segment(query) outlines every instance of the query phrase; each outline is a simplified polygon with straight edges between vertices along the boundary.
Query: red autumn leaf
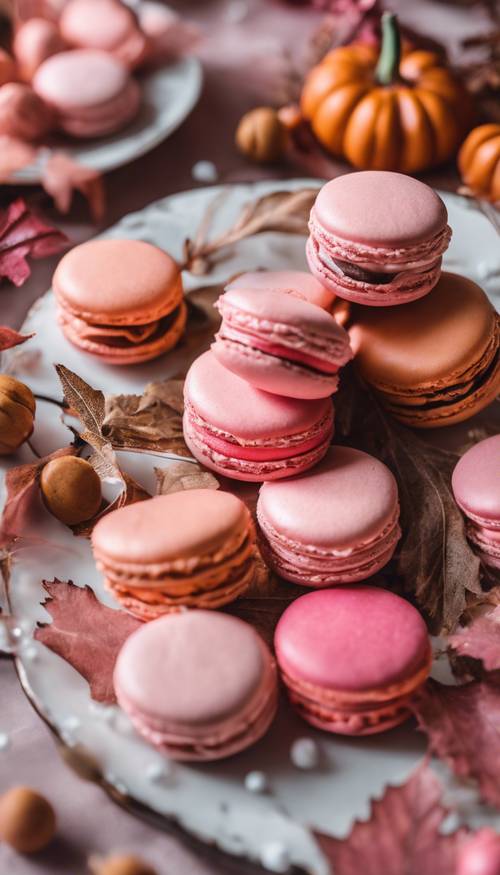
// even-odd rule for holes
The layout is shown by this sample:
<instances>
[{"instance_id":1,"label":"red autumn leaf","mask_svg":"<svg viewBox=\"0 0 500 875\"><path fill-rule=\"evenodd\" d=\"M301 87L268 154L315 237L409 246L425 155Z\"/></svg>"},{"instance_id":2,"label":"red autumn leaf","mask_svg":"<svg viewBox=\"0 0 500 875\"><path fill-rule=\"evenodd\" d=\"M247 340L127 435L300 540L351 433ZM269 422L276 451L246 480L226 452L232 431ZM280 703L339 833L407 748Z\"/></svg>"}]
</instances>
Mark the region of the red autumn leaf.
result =
<instances>
[{"instance_id":1,"label":"red autumn leaf","mask_svg":"<svg viewBox=\"0 0 500 875\"><path fill-rule=\"evenodd\" d=\"M125 612L107 607L100 603L89 587L80 588L72 583L56 580L42 582L49 598L44 603L53 619L52 623L40 626L35 633L36 639L63 658L88 681L92 698L96 701L110 704L116 701L113 687L112 676L117 655L127 637L143 624Z\"/></svg>"},{"instance_id":2,"label":"red autumn leaf","mask_svg":"<svg viewBox=\"0 0 500 875\"><path fill-rule=\"evenodd\" d=\"M69 212L71 206L74 190L78 191L87 199L93 219L97 222L103 218L105 211L105 193L102 175L97 171L80 164L63 152L53 152L43 166L41 183L46 192L53 197L56 206L61 213L65 214Z\"/></svg>"},{"instance_id":3,"label":"red autumn leaf","mask_svg":"<svg viewBox=\"0 0 500 875\"><path fill-rule=\"evenodd\" d=\"M35 334L23 335L8 326L0 326L0 352L2 351L16 346L22 344L34 336Z\"/></svg>"},{"instance_id":4,"label":"red autumn leaf","mask_svg":"<svg viewBox=\"0 0 500 875\"><path fill-rule=\"evenodd\" d=\"M468 626L461 628L449 638L449 645L461 656L479 659L483 662L484 668L488 671L495 671L500 670L500 606L499 606L475 618Z\"/></svg>"},{"instance_id":5,"label":"red autumn leaf","mask_svg":"<svg viewBox=\"0 0 500 875\"><path fill-rule=\"evenodd\" d=\"M29 208L24 200L20 198L11 203L6 211L0 214L0 279L4 277L8 279L17 286L21 286L30 275L30 269L26 257L41 258L57 253L67 245L67 238L62 232L46 224L36 215Z\"/></svg>"},{"instance_id":6,"label":"red autumn leaf","mask_svg":"<svg viewBox=\"0 0 500 875\"><path fill-rule=\"evenodd\" d=\"M431 680L414 700L412 707L421 729L427 734L431 751L446 762L458 777L473 778L478 782L480 793L483 799L500 809L500 688L494 684L474 681L460 686L444 685Z\"/></svg>"},{"instance_id":7,"label":"red autumn leaf","mask_svg":"<svg viewBox=\"0 0 500 875\"><path fill-rule=\"evenodd\" d=\"M38 484L43 467L52 459L76 453L76 448L72 445L58 450L51 454L34 462L15 467L8 470L5 477L6 491L6 499L0 522L0 548L6 547L22 535L25 528L33 496Z\"/></svg>"},{"instance_id":8,"label":"red autumn leaf","mask_svg":"<svg viewBox=\"0 0 500 875\"><path fill-rule=\"evenodd\" d=\"M427 765L423 764L417 768L402 786L387 786L381 799L372 801L370 819L366 821L356 821L348 837L344 839L338 839L319 833L314 834L336 875L413 875L448 875L456 871L456 860L459 847L463 840L464 832L460 831L450 835L442 836L440 829L448 813L441 803L441 784Z\"/></svg>"},{"instance_id":9,"label":"red autumn leaf","mask_svg":"<svg viewBox=\"0 0 500 875\"><path fill-rule=\"evenodd\" d=\"M17 171L22 169L32 163L36 157L36 148L30 144L22 140L6 135L0 135L0 183L4 183L10 181L13 174Z\"/></svg>"}]
</instances>

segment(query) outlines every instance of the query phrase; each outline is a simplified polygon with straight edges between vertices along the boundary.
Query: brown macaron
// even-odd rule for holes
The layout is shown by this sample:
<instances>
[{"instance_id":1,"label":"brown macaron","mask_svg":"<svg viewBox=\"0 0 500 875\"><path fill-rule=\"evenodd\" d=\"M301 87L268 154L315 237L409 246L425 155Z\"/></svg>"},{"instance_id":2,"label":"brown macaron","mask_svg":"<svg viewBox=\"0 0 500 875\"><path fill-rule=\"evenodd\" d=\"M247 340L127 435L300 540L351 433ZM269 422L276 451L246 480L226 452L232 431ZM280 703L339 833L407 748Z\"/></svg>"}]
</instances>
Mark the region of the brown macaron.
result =
<instances>
[{"instance_id":1,"label":"brown macaron","mask_svg":"<svg viewBox=\"0 0 500 875\"><path fill-rule=\"evenodd\" d=\"M457 274L443 273L435 288L425 297L402 306L379 308L354 306L351 311L350 334L356 365L363 378L375 389L384 405L400 421L413 427L432 428L454 424L468 419L492 402L500 390L500 318L483 290L471 280Z\"/></svg>"}]
</instances>

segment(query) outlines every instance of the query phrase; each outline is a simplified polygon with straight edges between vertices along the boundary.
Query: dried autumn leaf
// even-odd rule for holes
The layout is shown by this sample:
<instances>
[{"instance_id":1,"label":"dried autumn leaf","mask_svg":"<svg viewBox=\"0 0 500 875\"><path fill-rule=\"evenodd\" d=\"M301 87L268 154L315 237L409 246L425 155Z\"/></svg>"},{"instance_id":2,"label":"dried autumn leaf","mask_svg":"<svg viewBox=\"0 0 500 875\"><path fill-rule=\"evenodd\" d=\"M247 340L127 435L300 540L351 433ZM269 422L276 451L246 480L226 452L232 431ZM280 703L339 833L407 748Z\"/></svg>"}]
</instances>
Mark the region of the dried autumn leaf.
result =
<instances>
[{"instance_id":1,"label":"dried autumn leaf","mask_svg":"<svg viewBox=\"0 0 500 875\"><path fill-rule=\"evenodd\" d=\"M197 463L187 462L174 462L166 468L154 468L157 486L156 491L156 495L165 495L181 491L195 489L218 489L220 484L211 472L204 470Z\"/></svg>"},{"instance_id":2,"label":"dried autumn leaf","mask_svg":"<svg viewBox=\"0 0 500 875\"><path fill-rule=\"evenodd\" d=\"M332 871L337 875L414 875L449 875L455 872L458 853L466 832L461 830L449 835L442 835L441 828L448 812L441 802L442 790L440 783L426 763L416 769L405 783L399 786L387 786L381 799L372 800L370 818L366 821L356 821L348 837L344 839L336 839L321 833L314 833L325 855L332 865Z\"/></svg>"},{"instance_id":3,"label":"dried autumn leaf","mask_svg":"<svg viewBox=\"0 0 500 875\"><path fill-rule=\"evenodd\" d=\"M95 222L101 221L105 213L106 204L104 183L102 175L99 171L85 166L76 161L64 152L57 151L52 153L42 167L41 183L46 192L52 197L58 210L63 214L67 214L71 207L74 191L79 191L88 202L91 215Z\"/></svg>"},{"instance_id":4,"label":"dried autumn leaf","mask_svg":"<svg viewBox=\"0 0 500 875\"><path fill-rule=\"evenodd\" d=\"M455 634L448 639L448 643L460 656L473 658L481 660L486 670L492 672L500 670L500 606L478 616L467 626L459 628Z\"/></svg>"},{"instance_id":5,"label":"dried autumn leaf","mask_svg":"<svg viewBox=\"0 0 500 875\"><path fill-rule=\"evenodd\" d=\"M44 466L51 460L64 456L76 454L77 450L75 444L58 450L51 454L34 462L11 468L6 473L5 481L6 491L6 498L0 523L0 548L4 548L10 545L18 538L22 536L25 530L32 500L38 488L39 480Z\"/></svg>"},{"instance_id":6,"label":"dried autumn leaf","mask_svg":"<svg viewBox=\"0 0 500 875\"><path fill-rule=\"evenodd\" d=\"M80 377L61 364L56 364L55 368L62 387L66 404L70 411L77 415L88 432L93 435L101 436L105 409L104 394L99 390L95 390ZM85 431L81 436L83 440L87 440Z\"/></svg>"},{"instance_id":7,"label":"dried autumn leaf","mask_svg":"<svg viewBox=\"0 0 500 875\"><path fill-rule=\"evenodd\" d=\"M478 782L481 798L500 809L500 687L486 682L475 681L458 686L446 685L430 680L423 689L414 699L411 706L421 728L428 737L430 750L438 757L446 762L459 778L474 778Z\"/></svg>"},{"instance_id":8,"label":"dried autumn leaf","mask_svg":"<svg viewBox=\"0 0 500 875\"><path fill-rule=\"evenodd\" d=\"M0 352L24 343L28 340L32 338L35 334L23 335L8 326L0 326Z\"/></svg>"},{"instance_id":9,"label":"dried autumn leaf","mask_svg":"<svg viewBox=\"0 0 500 875\"><path fill-rule=\"evenodd\" d=\"M4 277L11 281L15 286L20 286L27 280L31 272L26 257L41 258L60 252L68 242L66 236L58 230L46 224L29 208L23 199L18 199L9 205L6 211L0 213L0 279Z\"/></svg>"},{"instance_id":10,"label":"dried autumn leaf","mask_svg":"<svg viewBox=\"0 0 500 875\"><path fill-rule=\"evenodd\" d=\"M134 395L114 395L106 397L102 429L104 436L115 448L126 449L136 449L147 451L169 452L183 456L191 456L183 438L182 420L183 406L183 380L173 379L147 385L142 396Z\"/></svg>"},{"instance_id":11,"label":"dried autumn leaf","mask_svg":"<svg viewBox=\"0 0 500 875\"><path fill-rule=\"evenodd\" d=\"M479 561L469 546L465 533L464 521L451 493L451 475L458 458L455 454L434 446L398 423L382 408L377 399L357 378L353 369L349 367L343 370L340 389L336 399L336 441L362 449L382 460L393 472L398 482L403 536L396 555L395 566L398 586L404 594L415 600L426 615L433 632L453 632L466 606L468 593L481 594Z\"/></svg>"},{"instance_id":12,"label":"dried autumn leaf","mask_svg":"<svg viewBox=\"0 0 500 875\"><path fill-rule=\"evenodd\" d=\"M141 626L141 622L121 610L114 610L100 603L89 587L80 588L72 583L56 580L42 582L49 598L43 603L53 618L52 623L39 626L35 633L35 638L64 659L81 675L88 681L92 698L96 701L110 704L116 701L113 685L112 675L118 653L128 636Z\"/></svg>"},{"instance_id":13,"label":"dried autumn leaf","mask_svg":"<svg viewBox=\"0 0 500 875\"><path fill-rule=\"evenodd\" d=\"M278 191L265 195L246 205L233 226L222 234L210 241L208 235L211 222L217 208L220 204L220 195L208 207L205 215L202 219L199 230L194 240L186 239L184 249L184 263L182 267L199 275L209 272L215 260L214 256L229 246L246 238L265 232L274 232L306 235L310 211L317 194L317 188L294 191Z\"/></svg>"}]
</instances>

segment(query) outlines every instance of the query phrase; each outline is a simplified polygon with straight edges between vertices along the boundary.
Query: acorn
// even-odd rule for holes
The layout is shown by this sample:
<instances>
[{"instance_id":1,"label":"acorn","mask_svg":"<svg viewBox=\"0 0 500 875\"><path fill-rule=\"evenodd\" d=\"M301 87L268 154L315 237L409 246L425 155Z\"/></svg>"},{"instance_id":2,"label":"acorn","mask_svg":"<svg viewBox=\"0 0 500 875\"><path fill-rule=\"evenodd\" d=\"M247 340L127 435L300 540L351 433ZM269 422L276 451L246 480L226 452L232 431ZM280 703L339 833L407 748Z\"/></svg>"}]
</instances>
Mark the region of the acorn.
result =
<instances>
[{"instance_id":1,"label":"acorn","mask_svg":"<svg viewBox=\"0 0 500 875\"><path fill-rule=\"evenodd\" d=\"M287 139L287 131L279 116L277 111L270 107L260 107L247 112L241 119L237 128L235 138L238 149L244 156L258 163L272 163L283 157Z\"/></svg>"},{"instance_id":2,"label":"acorn","mask_svg":"<svg viewBox=\"0 0 500 875\"><path fill-rule=\"evenodd\" d=\"M44 503L51 514L66 525L74 525L87 521L96 515L101 507L102 499L101 481L98 475L90 463L83 459L75 456L63 456L54 459L47 463L41 472L40 487Z\"/></svg>"},{"instance_id":3,"label":"acorn","mask_svg":"<svg viewBox=\"0 0 500 875\"><path fill-rule=\"evenodd\" d=\"M0 797L0 840L11 846L15 850L20 853L29 854L35 853L45 848L52 840L55 834L56 826L56 816L53 808L46 798L30 788L21 786L12 788Z\"/></svg>"},{"instance_id":4,"label":"acorn","mask_svg":"<svg viewBox=\"0 0 500 875\"><path fill-rule=\"evenodd\" d=\"M35 398L27 385L6 374L0 374L0 455L6 455L14 452L29 438L33 430L36 405Z\"/></svg>"},{"instance_id":5,"label":"acorn","mask_svg":"<svg viewBox=\"0 0 500 875\"><path fill-rule=\"evenodd\" d=\"M132 855L112 855L104 859L91 859L90 866L93 875L157 875L157 871L142 860Z\"/></svg>"}]
</instances>

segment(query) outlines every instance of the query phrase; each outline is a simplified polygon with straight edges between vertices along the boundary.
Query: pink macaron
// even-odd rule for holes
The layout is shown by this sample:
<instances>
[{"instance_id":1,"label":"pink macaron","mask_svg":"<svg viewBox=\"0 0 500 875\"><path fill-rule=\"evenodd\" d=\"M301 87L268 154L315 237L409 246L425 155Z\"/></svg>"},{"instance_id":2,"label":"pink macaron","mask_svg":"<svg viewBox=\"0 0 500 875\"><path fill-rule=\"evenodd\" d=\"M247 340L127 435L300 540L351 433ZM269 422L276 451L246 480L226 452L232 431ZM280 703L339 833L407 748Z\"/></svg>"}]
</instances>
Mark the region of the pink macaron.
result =
<instances>
[{"instance_id":1,"label":"pink macaron","mask_svg":"<svg viewBox=\"0 0 500 875\"><path fill-rule=\"evenodd\" d=\"M400 536L398 490L394 476L382 462L359 450L335 446L330 449L322 461L311 472L276 484L263 484L260 490L257 507L257 517L262 537L261 543L265 559L280 576L293 582L316 588L364 580L377 572L391 559Z\"/></svg>"},{"instance_id":2,"label":"pink macaron","mask_svg":"<svg viewBox=\"0 0 500 875\"><path fill-rule=\"evenodd\" d=\"M71 136L79 138L91 138L109 135L125 127L137 114L140 103L140 90L136 81L132 79L126 66L119 60L109 53L92 49L76 49L54 55L41 64L33 78L33 86L38 95L51 107L56 115L60 129Z\"/></svg>"},{"instance_id":3,"label":"pink macaron","mask_svg":"<svg viewBox=\"0 0 500 875\"><path fill-rule=\"evenodd\" d=\"M429 186L409 176L385 171L364 171L335 178L321 188L311 213L306 253L311 272L338 296L354 302L375 306L389 306L406 303L424 296L435 286L440 276L442 255L448 246L451 234L443 201Z\"/></svg>"},{"instance_id":4,"label":"pink macaron","mask_svg":"<svg viewBox=\"0 0 500 875\"><path fill-rule=\"evenodd\" d=\"M330 311L335 301L335 296L331 291L308 272L291 270L275 271L258 270L241 274L233 279L225 288L226 292L235 289L261 289L267 291L281 291Z\"/></svg>"},{"instance_id":5,"label":"pink macaron","mask_svg":"<svg viewBox=\"0 0 500 875\"><path fill-rule=\"evenodd\" d=\"M204 465L220 474L240 480L257 482L288 477L312 467L323 457L328 448L333 432L333 405L330 398L308 400L289 398L268 393L254 387L221 365L210 350L195 360L188 373L185 384L184 438L193 455Z\"/></svg>"},{"instance_id":6,"label":"pink macaron","mask_svg":"<svg viewBox=\"0 0 500 875\"><path fill-rule=\"evenodd\" d=\"M57 24L44 18L32 17L21 24L15 34L13 42L13 50L22 78L30 82L36 71L43 62L50 57L66 49L67 45L61 35Z\"/></svg>"},{"instance_id":7,"label":"pink macaron","mask_svg":"<svg viewBox=\"0 0 500 875\"><path fill-rule=\"evenodd\" d=\"M467 518L467 536L486 565L500 569L500 433L476 444L466 452L455 467L452 478L452 486L455 500Z\"/></svg>"},{"instance_id":8,"label":"pink macaron","mask_svg":"<svg viewBox=\"0 0 500 875\"><path fill-rule=\"evenodd\" d=\"M252 745L264 735L273 720L277 706L277 672L270 651L253 627L234 617L213 611L196 610L160 618L139 629L128 638L119 654L114 673L114 685L119 704L128 715L138 732L149 742L175 760L211 761L230 756Z\"/></svg>"},{"instance_id":9,"label":"pink macaron","mask_svg":"<svg viewBox=\"0 0 500 875\"><path fill-rule=\"evenodd\" d=\"M353 357L347 332L338 324L331 314L316 306L284 292L250 288L230 290L220 297L215 306L222 315L222 323L211 350L221 364L256 387L272 393L289 397L309 399L326 397L338 389L338 369Z\"/></svg>"},{"instance_id":10,"label":"pink macaron","mask_svg":"<svg viewBox=\"0 0 500 875\"><path fill-rule=\"evenodd\" d=\"M79 48L98 49L112 54L130 68L134 68L144 59L147 49L147 39L140 26L136 14L130 6L120 0L68 0L62 11L59 24L62 36L69 45Z\"/></svg>"},{"instance_id":11,"label":"pink macaron","mask_svg":"<svg viewBox=\"0 0 500 875\"><path fill-rule=\"evenodd\" d=\"M275 650L279 668L293 706L308 723L329 732L355 736L375 734L399 725L410 716L409 700L424 684L430 671L432 655L425 623L416 609L409 603L395 594L375 587L357 586L323 590L309 593L296 599L285 611L279 621L275 633Z\"/></svg>"}]
</instances>

